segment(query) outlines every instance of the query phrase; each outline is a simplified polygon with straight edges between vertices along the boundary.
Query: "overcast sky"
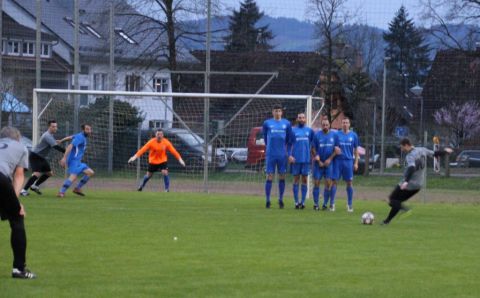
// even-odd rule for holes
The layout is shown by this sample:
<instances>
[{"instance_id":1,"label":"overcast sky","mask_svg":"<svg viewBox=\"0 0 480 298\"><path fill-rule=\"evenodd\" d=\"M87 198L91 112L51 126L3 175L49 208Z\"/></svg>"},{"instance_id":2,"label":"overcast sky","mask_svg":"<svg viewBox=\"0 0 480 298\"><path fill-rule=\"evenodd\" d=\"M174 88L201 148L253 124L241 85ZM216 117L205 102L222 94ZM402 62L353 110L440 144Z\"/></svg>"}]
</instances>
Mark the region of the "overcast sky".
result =
<instances>
[{"instance_id":1,"label":"overcast sky","mask_svg":"<svg viewBox=\"0 0 480 298\"><path fill-rule=\"evenodd\" d=\"M384 29L388 29L388 24L392 19L402 4L406 7L410 17L414 19L417 24L419 24L417 18L420 8L418 4L418 0L347 0L346 9L352 12L357 12L359 18L361 22ZM291 17L303 20L307 18L307 0L256 0L259 7L265 14L276 17L282 16L285 17ZM223 3L232 8L238 9L241 1L237 0L223 0Z\"/></svg>"}]
</instances>

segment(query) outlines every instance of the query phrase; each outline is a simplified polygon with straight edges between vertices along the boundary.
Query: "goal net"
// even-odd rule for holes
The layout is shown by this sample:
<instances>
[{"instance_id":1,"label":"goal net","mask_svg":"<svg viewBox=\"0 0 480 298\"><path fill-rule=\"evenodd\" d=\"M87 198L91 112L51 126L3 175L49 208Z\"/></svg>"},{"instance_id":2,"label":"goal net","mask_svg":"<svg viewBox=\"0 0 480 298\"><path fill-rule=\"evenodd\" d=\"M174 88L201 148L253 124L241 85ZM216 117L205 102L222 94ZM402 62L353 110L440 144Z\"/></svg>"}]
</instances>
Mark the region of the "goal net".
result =
<instances>
[{"instance_id":1,"label":"goal net","mask_svg":"<svg viewBox=\"0 0 480 298\"><path fill-rule=\"evenodd\" d=\"M308 124L315 127L320 117L323 106L323 99L302 95L217 94L197 93L169 93L34 89L33 100L33 144L37 143L41 135L47 128L49 120L56 120L58 124L57 139L80 132L82 124L91 124L93 132L89 138L84 160L97 174L89 183L89 188L99 188L117 190L135 190L139 182L143 177L148 167L148 154L145 154L134 163L128 164L127 160L152 137L157 129L162 128L165 136L173 144L186 163L184 169L170 153L168 163L172 191L182 191L193 192L204 191L226 193L263 194L264 170L264 142L261 127L264 120L272 117L272 108L276 103L284 106L284 118L294 121L298 113L306 112ZM65 171L58 162L62 155L58 153L52 153L50 157L51 166L56 174L54 179L49 180L48 187L59 187L65 175ZM158 172L145 187L146 191L163 191L162 177Z\"/></svg>"}]
</instances>

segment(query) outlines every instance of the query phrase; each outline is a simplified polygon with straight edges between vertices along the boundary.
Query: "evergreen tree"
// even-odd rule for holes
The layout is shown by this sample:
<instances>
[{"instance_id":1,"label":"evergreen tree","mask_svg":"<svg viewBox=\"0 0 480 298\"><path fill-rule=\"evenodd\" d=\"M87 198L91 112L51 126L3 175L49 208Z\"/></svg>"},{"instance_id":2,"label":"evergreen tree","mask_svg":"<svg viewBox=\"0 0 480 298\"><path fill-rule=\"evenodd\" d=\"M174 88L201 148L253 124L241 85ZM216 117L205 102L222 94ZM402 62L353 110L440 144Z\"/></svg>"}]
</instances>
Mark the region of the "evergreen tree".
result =
<instances>
[{"instance_id":1,"label":"evergreen tree","mask_svg":"<svg viewBox=\"0 0 480 298\"><path fill-rule=\"evenodd\" d=\"M264 12L260 12L255 0L245 0L242 4L239 11L234 10L229 22L229 35L225 37L226 45L224 50L231 52L243 52L267 50L267 51L273 48L269 43L273 38L272 32L268 29L268 25L259 27L255 27L255 24L264 16Z\"/></svg>"},{"instance_id":2,"label":"evergreen tree","mask_svg":"<svg viewBox=\"0 0 480 298\"><path fill-rule=\"evenodd\" d=\"M387 42L387 46L385 50L385 56L391 57L389 66L391 71L396 71L396 78L404 77L401 82L404 84L403 88L407 88L417 82L423 83L428 73L428 68L430 64L429 57L429 46L424 44L425 40L420 31L416 28L412 19L408 19L408 14L404 6L402 5L396 15L389 25L389 31L383 34L383 38Z\"/></svg>"}]
</instances>

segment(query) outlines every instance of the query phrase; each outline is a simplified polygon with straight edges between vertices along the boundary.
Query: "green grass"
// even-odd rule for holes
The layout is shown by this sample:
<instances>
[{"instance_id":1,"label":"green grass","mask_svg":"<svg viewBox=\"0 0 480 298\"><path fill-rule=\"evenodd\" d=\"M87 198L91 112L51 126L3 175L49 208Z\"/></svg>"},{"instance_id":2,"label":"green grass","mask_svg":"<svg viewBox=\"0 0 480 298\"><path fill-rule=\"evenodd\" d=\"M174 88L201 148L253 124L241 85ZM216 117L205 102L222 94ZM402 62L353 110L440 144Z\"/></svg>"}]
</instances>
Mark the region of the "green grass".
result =
<instances>
[{"instance_id":1,"label":"green grass","mask_svg":"<svg viewBox=\"0 0 480 298\"><path fill-rule=\"evenodd\" d=\"M366 201L355 201L355 214L347 214L344 209L344 200L339 199L336 212L314 212L309 205L307 210L294 210L289 200L286 210L264 209L264 199L238 196L174 193L88 191L88 197L81 199L70 194L63 200L55 199L52 189L40 198L33 194L23 200L27 210L28 265L39 277L35 280L14 280L9 277L11 261L8 224L3 222L0 229L0 297L263 297L477 297L480 292L480 263L478 255L480 245L479 206L472 204L424 204L413 202L413 215L405 219L395 219L388 228L379 225L365 226L360 224L360 214L368 209L375 213L379 222L389 210L384 202Z\"/></svg>"}]
</instances>

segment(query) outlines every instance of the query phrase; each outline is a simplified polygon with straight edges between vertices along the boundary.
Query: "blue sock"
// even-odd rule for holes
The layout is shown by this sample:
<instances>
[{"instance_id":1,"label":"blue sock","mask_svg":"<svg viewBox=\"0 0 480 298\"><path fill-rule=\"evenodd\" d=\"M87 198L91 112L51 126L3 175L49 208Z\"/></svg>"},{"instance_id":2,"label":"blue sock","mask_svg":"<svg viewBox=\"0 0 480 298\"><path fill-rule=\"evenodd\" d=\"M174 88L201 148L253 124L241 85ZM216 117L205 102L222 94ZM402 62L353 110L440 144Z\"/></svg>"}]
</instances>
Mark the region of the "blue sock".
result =
<instances>
[{"instance_id":1,"label":"blue sock","mask_svg":"<svg viewBox=\"0 0 480 298\"><path fill-rule=\"evenodd\" d=\"M61 189L60 188L60 193L65 193L67 189L71 186L72 183L73 182L68 179L67 178L64 182L64 183Z\"/></svg>"},{"instance_id":2,"label":"blue sock","mask_svg":"<svg viewBox=\"0 0 480 298\"><path fill-rule=\"evenodd\" d=\"M295 204L298 204L298 189L299 191L298 187L299 185L295 183L293 185L293 195Z\"/></svg>"},{"instance_id":3,"label":"blue sock","mask_svg":"<svg viewBox=\"0 0 480 298\"><path fill-rule=\"evenodd\" d=\"M305 204L305 203L307 192L308 189L306 184L302 184L301 187L301 203L304 204Z\"/></svg>"},{"instance_id":4,"label":"blue sock","mask_svg":"<svg viewBox=\"0 0 480 298\"><path fill-rule=\"evenodd\" d=\"M324 189L324 195L323 206L327 206L328 204L329 199L330 195L330 191L326 186Z\"/></svg>"},{"instance_id":5,"label":"blue sock","mask_svg":"<svg viewBox=\"0 0 480 298\"><path fill-rule=\"evenodd\" d=\"M318 206L319 202L320 187L316 186L314 186L313 191L313 195L314 205L317 206Z\"/></svg>"},{"instance_id":6,"label":"blue sock","mask_svg":"<svg viewBox=\"0 0 480 298\"><path fill-rule=\"evenodd\" d=\"M90 177L88 175L84 175L77 185L76 189L77 188L80 189L89 181Z\"/></svg>"},{"instance_id":7,"label":"blue sock","mask_svg":"<svg viewBox=\"0 0 480 298\"><path fill-rule=\"evenodd\" d=\"M265 184L265 190L266 198L266 202L270 202L270 197L272 186L272 182L271 180L267 180Z\"/></svg>"},{"instance_id":8,"label":"blue sock","mask_svg":"<svg viewBox=\"0 0 480 298\"><path fill-rule=\"evenodd\" d=\"M347 200L348 206L352 207L353 199L353 187L351 186L347 186L346 190L347 194Z\"/></svg>"},{"instance_id":9,"label":"blue sock","mask_svg":"<svg viewBox=\"0 0 480 298\"><path fill-rule=\"evenodd\" d=\"M285 180L279 180L278 184L279 188L279 201L283 201L283 197L285 189Z\"/></svg>"},{"instance_id":10,"label":"blue sock","mask_svg":"<svg viewBox=\"0 0 480 298\"><path fill-rule=\"evenodd\" d=\"M330 205L334 205L335 203L336 190L337 190L336 184L334 185L332 185L330 191Z\"/></svg>"},{"instance_id":11,"label":"blue sock","mask_svg":"<svg viewBox=\"0 0 480 298\"><path fill-rule=\"evenodd\" d=\"M140 187L143 188L149 180L151 177L148 177L146 174L143 179L142 183Z\"/></svg>"},{"instance_id":12,"label":"blue sock","mask_svg":"<svg viewBox=\"0 0 480 298\"><path fill-rule=\"evenodd\" d=\"M170 180L169 181L169 177L170 176L166 175L162 178L164 178L164 182L165 190L169 190Z\"/></svg>"}]
</instances>

